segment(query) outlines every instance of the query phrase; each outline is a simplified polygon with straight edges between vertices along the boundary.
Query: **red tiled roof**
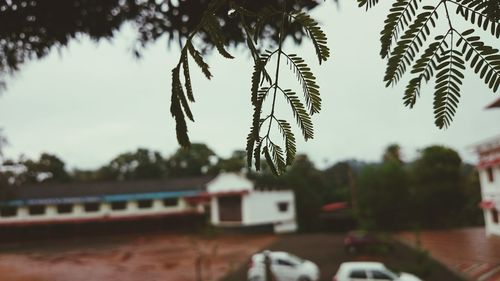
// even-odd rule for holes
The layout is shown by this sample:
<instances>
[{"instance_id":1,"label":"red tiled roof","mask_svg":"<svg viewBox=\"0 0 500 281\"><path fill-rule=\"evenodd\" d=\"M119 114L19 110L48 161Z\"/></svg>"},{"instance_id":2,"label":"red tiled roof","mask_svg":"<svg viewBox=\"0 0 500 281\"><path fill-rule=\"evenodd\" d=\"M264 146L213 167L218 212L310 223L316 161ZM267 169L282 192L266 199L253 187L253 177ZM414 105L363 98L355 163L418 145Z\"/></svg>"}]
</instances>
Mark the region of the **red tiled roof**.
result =
<instances>
[{"instance_id":1,"label":"red tiled roof","mask_svg":"<svg viewBox=\"0 0 500 281\"><path fill-rule=\"evenodd\" d=\"M339 210L348 208L348 203L346 202L336 202L334 203L327 204L323 206L322 206L321 210L325 212L331 212Z\"/></svg>"},{"instance_id":2,"label":"red tiled roof","mask_svg":"<svg viewBox=\"0 0 500 281\"><path fill-rule=\"evenodd\" d=\"M482 209L491 209L495 208L495 205L493 201L488 200L484 200L479 203L479 207Z\"/></svg>"}]
</instances>

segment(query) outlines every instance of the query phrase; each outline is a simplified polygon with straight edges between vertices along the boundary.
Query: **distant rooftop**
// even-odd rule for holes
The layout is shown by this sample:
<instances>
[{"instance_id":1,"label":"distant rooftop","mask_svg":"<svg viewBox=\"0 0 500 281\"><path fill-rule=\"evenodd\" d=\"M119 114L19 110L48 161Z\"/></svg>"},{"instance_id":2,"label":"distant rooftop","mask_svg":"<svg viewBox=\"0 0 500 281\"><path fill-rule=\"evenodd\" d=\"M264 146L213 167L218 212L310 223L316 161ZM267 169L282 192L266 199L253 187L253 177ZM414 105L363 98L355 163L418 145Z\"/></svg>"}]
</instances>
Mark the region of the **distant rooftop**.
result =
<instances>
[{"instance_id":1,"label":"distant rooftop","mask_svg":"<svg viewBox=\"0 0 500 281\"><path fill-rule=\"evenodd\" d=\"M150 193L173 192L187 191L200 192L205 191L206 185L214 177L210 176L197 177L174 179L152 180L128 181L98 182L85 182L51 183L44 183L15 187L9 187L0 191L0 201L25 200L42 200L53 199L76 198L87 198L91 197L98 198L103 196L126 195Z\"/></svg>"}]
</instances>

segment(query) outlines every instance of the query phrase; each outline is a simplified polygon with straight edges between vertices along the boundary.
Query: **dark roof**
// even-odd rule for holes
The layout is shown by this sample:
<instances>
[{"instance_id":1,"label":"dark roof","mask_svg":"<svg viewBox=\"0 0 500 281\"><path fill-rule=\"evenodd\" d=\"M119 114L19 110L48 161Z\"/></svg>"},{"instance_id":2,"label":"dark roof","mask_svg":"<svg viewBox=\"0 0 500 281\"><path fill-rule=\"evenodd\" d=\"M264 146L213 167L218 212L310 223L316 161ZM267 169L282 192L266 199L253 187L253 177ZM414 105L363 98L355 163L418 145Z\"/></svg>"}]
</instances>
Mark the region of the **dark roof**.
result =
<instances>
[{"instance_id":1,"label":"dark roof","mask_svg":"<svg viewBox=\"0 0 500 281\"><path fill-rule=\"evenodd\" d=\"M45 183L16 187L10 187L0 191L0 201L11 200L41 199L54 198L85 197L124 194L153 193L158 192L181 191L204 191L207 183L214 178L211 176L198 177L175 179L128 181L100 182L76 183L72 182L66 183Z\"/></svg>"}]
</instances>

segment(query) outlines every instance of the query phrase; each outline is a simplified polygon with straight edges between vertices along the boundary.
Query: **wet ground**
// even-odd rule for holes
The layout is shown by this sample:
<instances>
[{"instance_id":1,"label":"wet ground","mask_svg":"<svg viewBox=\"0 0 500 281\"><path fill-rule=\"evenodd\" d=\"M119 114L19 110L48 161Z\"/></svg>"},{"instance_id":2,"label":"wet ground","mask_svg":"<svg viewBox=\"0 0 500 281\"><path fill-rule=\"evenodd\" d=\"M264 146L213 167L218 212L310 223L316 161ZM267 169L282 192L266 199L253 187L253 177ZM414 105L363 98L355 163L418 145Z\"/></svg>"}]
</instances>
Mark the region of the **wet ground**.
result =
<instances>
[{"instance_id":1,"label":"wet ground","mask_svg":"<svg viewBox=\"0 0 500 281\"><path fill-rule=\"evenodd\" d=\"M320 234L298 234L282 236L271 244L267 249L286 251L314 262L319 266L321 273L321 277L320 281L331 281L341 263L347 261L380 261L386 264L390 268L397 271L402 271L414 273L426 281L464 281L461 277L448 270L443 266L435 262L424 255L415 251L409 247L399 243L394 243L392 250L383 249L355 254L349 254L344 249L343 242L344 234ZM226 276L222 281L242 281L246 280L246 276L247 266L242 266L237 270Z\"/></svg>"},{"instance_id":2,"label":"wet ground","mask_svg":"<svg viewBox=\"0 0 500 281\"><path fill-rule=\"evenodd\" d=\"M192 281L196 280L196 263L199 262L204 281L218 280L223 276L239 267L253 253L274 241L275 237L271 235L224 235L209 239L205 237L193 235L159 234L145 234L143 235L81 238L72 240L20 243L0 246L0 281L87 281L91 280L108 281L114 280L127 281L145 280L152 281L159 280Z\"/></svg>"},{"instance_id":3,"label":"wet ground","mask_svg":"<svg viewBox=\"0 0 500 281\"><path fill-rule=\"evenodd\" d=\"M426 231L420 233L420 242L423 248L429 251L433 257L440 261L449 267L460 272L472 280L485 281L500 281L500 236L494 236L486 237L483 226L478 228L468 228L452 230ZM398 236L411 245L415 245L416 241L416 237L414 233L403 233Z\"/></svg>"}]
</instances>

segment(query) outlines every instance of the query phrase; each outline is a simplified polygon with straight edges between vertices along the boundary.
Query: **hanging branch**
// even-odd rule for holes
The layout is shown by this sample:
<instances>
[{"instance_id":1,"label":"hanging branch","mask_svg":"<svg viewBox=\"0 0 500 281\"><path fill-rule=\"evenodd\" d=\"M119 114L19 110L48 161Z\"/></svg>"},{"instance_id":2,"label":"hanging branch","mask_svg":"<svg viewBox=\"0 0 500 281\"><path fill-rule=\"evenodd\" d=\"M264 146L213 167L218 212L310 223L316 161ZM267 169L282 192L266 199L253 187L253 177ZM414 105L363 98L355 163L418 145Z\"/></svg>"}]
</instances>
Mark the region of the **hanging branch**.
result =
<instances>
[{"instance_id":1,"label":"hanging branch","mask_svg":"<svg viewBox=\"0 0 500 281\"><path fill-rule=\"evenodd\" d=\"M449 5L456 6L456 14L472 24L476 25L496 38L500 38L500 3L496 0L440 0L436 6L427 6L419 7L420 0L395 0L385 21L385 25L381 33L381 58L388 57L386 72L384 78L387 86L392 86L398 83L408 70L415 76L408 81L403 98L404 105L412 108L420 95L422 84L431 81L435 81L434 96L434 113L436 126L442 129L449 127L457 110L464 76L465 66L468 62L471 68L485 83L494 92L498 92L500 85L500 59L499 50L485 44L479 36L473 35L474 29L459 32L453 24ZM427 43L430 34L437 26L440 13L444 13L448 27L445 33L435 37L433 43ZM377 4L379 0L358 0L358 5L369 8ZM454 36L458 36L459 40L454 40ZM415 60L420 52L420 58Z\"/></svg>"}]
</instances>

